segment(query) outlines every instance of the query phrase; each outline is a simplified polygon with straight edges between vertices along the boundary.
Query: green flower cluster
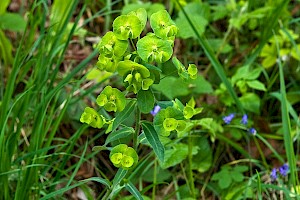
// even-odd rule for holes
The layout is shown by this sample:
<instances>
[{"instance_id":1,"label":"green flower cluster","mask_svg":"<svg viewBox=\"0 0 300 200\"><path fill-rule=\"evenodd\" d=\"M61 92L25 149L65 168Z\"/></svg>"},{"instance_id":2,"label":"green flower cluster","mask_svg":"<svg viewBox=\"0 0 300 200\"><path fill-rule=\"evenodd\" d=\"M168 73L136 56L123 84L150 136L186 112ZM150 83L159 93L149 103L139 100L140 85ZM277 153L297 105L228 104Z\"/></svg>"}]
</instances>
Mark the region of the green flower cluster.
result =
<instances>
[{"instance_id":1,"label":"green flower cluster","mask_svg":"<svg viewBox=\"0 0 300 200\"><path fill-rule=\"evenodd\" d=\"M122 168L127 170L134 167L138 162L138 156L136 152L133 148L129 147L125 144L119 144L112 149L109 156L111 161L115 167L122 167Z\"/></svg>"},{"instance_id":2,"label":"green flower cluster","mask_svg":"<svg viewBox=\"0 0 300 200\"><path fill-rule=\"evenodd\" d=\"M126 99L124 94L119 90L110 86L106 86L103 90L98 96L96 101L99 106L104 107L105 110L109 112L113 111L114 112L118 112L122 111L125 107L126 103ZM95 110L93 108L87 107L86 107L83 114L81 115L80 122L89 124L91 127L96 128L101 128L106 124L108 124L109 128L108 126L107 132L110 132L113 120L106 121L105 117L101 115Z\"/></svg>"},{"instance_id":3,"label":"green flower cluster","mask_svg":"<svg viewBox=\"0 0 300 200\"><path fill-rule=\"evenodd\" d=\"M155 102L155 96L150 88L154 84L159 83L161 70L155 65L169 61L172 57L175 37L178 32L177 27L166 10L161 10L153 14L149 17L150 25L153 31L142 37L140 36L145 28L147 21L147 13L144 7L120 16L115 19L113 23L113 30L106 33L96 47L99 52L98 61L96 65L100 70L114 73L122 77L124 85L127 91L136 94L136 99L127 102L124 92L110 86L106 86L96 99L96 104L108 112L116 112L116 118L109 120L92 108L86 107L80 119L81 123L86 123L95 128L101 128L105 125L107 125L106 133L112 132L108 137L108 142L104 144L105 150L107 144L111 142L114 134L121 135L133 134L126 128L117 129L126 117L138 107L139 108L137 114L145 113L149 113L154 106ZM202 111L197 108L195 110L195 101L192 99L186 106L180 105L179 107L171 106L161 110L155 117L153 122L154 126L144 126L150 130L156 130L161 136L169 136L171 132L175 131L182 134L186 129L188 120L194 115ZM111 149L109 158L115 167L122 168L127 170L135 167L138 162L138 156L135 150L125 144L119 144ZM186 80L190 78L195 79L198 73L197 66L190 64L187 69L178 59L173 58L173 62L177 70L180 77ZM134 143L135 149L138 144Z\"/></svg>"}]
</instances>

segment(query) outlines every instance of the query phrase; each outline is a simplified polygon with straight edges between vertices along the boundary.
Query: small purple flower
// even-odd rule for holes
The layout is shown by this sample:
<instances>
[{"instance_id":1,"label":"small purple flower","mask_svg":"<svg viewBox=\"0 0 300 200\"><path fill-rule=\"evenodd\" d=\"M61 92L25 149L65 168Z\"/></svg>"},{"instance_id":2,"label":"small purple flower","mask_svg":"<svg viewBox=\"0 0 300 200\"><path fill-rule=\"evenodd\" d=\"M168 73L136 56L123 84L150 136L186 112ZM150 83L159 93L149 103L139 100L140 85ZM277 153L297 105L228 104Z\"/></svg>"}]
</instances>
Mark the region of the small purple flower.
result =
<instances>
[{"instance_id":1,"label":"small purple flower","mask_svg":"<svg viewBox=\"0 0 300 200\"><path fill-rule=\"evenodd\" d=\"M254 128L249 128L248 132L253 135L256 135L257 133L256 129Z\"/></svg>"},{"instance_id":2,"label":"small purple flower","mask_svg":"<svg viewBox=\"0 0 300 200\"><path fill-rule=\"evenodd\" d=\"M272 181L275 181L277 178L277 169L275 168L273 168L270 175Z\"/></svg>"},{"instance_id":3,"label":"small purple flower","mask_svg":"<svg viewBox=\"0 0 300 200\"><path fill-rule=\"evenodd\" d=\"M241 120L241 124L247 125L248 121L248 117L247 114L244 114Z\"/></svg>"},{"instance_id":4,"label":"small purple flower","mask_svg":"<svg viewBox=\"0 0 300 200\"><path fill-rule=\"evenodd\" d=\"M223 117L223 120L225 124L230 124L233 119L235 116L236 115L232 113L227 116Z\"/></svg>"},{"instance_id":5,"label":"small purple flower","mask_svg":"<svg viewBox=\"0 0 300 200\"><path fill-rule=\"evenodd\" d=\"M284 165L279 168L279 173L283 176L287 176L288 170L289 172L289 167L287 163L284 164Z\"/></svg>"},{"instance_id":6,"label":"small purple flower","mask_svg":"<svg viewBox=\"0 0 300 200\"><path fill-rule=\"evenodd\" d=\"M152 111L149 112L154 116L160 111L161 107L158 105L156 105Z\"/></svg>"}]
</instances>

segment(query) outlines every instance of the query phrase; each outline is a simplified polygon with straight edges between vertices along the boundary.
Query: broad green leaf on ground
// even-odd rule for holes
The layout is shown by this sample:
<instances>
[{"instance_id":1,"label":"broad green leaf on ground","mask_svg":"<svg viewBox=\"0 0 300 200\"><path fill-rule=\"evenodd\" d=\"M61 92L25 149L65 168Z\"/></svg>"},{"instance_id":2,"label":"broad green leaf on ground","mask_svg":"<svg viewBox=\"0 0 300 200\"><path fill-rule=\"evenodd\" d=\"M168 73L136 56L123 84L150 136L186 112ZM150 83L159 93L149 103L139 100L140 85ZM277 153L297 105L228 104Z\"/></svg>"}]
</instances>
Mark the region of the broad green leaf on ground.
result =
<instances>
[{"instance_id":1,"label":"broad green leaf on ground","mask_svg":"<svg viewBox=\"0 0 300 200\"><path fill-rule=\"evenodd\" d=\"M193 139L193 145L199 147L198 152L197 154L193 156L192 161L192 169L198 170L201 174L202 173L206 171L210 168L212 164L213 156L212 150L209 143L207 138L203 137L199 138L197 138Z\"/></svg>"},{"instance_id":2,"label":"broad green leaf on ground","mask_svg":"<svg viewBox=\"0 0 300 200\"><path fill-rule=\"evenodd\" d=\"M245 110L253 112L257 114L259 114L260 110L260 100L259 96L254 93L247 93L245 94L239 98L240 101Z\"/></svg>"},{"instance_id":3,"label":"broad green leaf on ground","mask_svg":"<svg viewBox=\"0 0 300 200\"><path fill-rule=\"evenodd\" d=\"M176 144L172 145L171 149L166 150L165 153L165 157L164 162L159 162L162 169L165 169L176 165L180 163L187 157L188 153L188 145L181 143ZM191 154L195 155L198 151L198 147L193 147L193 153Z\"/></svg>"},{"instance_id":4,"label":"broad green leaf on ground","mask_svg":"<svg viewBox=\"0 0 300 200\"><path fill-rule=\"evenodd\" d=\"M221 47L221 46L223 42L223 40L221 39L208 39L208 42L214 51L214 52L218 52L220 48L220 51L221 49L220 53L228 53L232 51L232 46L230 44L226 43L225 42L224 46Z\"/></svg>"},{"instance_id":5,"label":"broad green leaf on ground","mask_svg":"<svg viewBox=\"0 0 300 200\"><path fill-rule=\"evenodd\" d=\"M200 34L203 34L208 23L208 21L210 17L210 9L208 5L208 4L196 2L194 2L186 5L184 8L190 19ZM196 38L196 36L193 30L188 21L184 15L185 14L181 11L180 10L179 15L179 16L175 21L176 24L179 29L178 36L179 37L186 39L191 37Z\"/></svg>"},{"instance_id":6,"label":"broad green leaf on ground","mask_svg":"<svg viewBox=\"0 0 300 200\"><path fill-rule=\"evenodd\" d=\"M175 77L169 76L162 79L159 84L154 84L153 87L155 90L159 91L164 95L170 99L173 99L180 96L185 96L189 94L203 94L212 93L213 91L211 84L207 81L201 76L199 75L196 80L191 80L185 81L181 79Z\"/></svg>"}]
</instances>

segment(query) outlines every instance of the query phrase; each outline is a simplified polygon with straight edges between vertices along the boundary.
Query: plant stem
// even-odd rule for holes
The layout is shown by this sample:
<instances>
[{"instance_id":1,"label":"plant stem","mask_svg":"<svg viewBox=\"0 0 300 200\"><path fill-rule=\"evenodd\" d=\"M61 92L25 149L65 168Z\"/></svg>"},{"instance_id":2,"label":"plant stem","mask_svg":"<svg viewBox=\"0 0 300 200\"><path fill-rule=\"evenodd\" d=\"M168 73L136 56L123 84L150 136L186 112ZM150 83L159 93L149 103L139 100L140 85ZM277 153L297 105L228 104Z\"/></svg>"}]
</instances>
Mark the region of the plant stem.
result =
<instances>
[{"instance_id":1,"label":"plant stem","mask_svg":"<svg viewBox=\"0 0 300 200\"><path fill-rule=\"evenodd\" d=\"M111 22L111 13L110 15L111 9L111 0L106 0L107 8L108 13L105 17L105 32L109 31Z\"/></svg>"},{"instance_id":2,"label":"plant stem","mask_svg":"<svg viewBox=\"0 0 300 200\"><path fill-rule=\"evenodd\" d=\"M138 107L136 109L136 122L135 131L133 137L133 146L135 150L137 150L138 144L138 137L140 130L140 125L141 113Z\"/></svg>"},{"instance_id":3,"label":"plant stem","mask_svg":"<svg viewBox=\"0 0 300 200\"><path fill-rule=\"evenodd\" d=\"M193 175L192 166L192 151L193 145L192 141L191 132L189 132L188 141L188 183L189 181L190 192L193 198L196 198L195 192L195 188Z\"/></svg>"},{"instance_id":4,"label":"plant stem","mask_svg":"<svg viewBox=\"0 0 300 200\"><path fill-rule=\"evenodd\" d=\"M154 162L154 166L153 179L153 183L152 196L152 200L155 200L156 187L157 179L157 161L155 158Z\"/></svg>"}]
</instances>

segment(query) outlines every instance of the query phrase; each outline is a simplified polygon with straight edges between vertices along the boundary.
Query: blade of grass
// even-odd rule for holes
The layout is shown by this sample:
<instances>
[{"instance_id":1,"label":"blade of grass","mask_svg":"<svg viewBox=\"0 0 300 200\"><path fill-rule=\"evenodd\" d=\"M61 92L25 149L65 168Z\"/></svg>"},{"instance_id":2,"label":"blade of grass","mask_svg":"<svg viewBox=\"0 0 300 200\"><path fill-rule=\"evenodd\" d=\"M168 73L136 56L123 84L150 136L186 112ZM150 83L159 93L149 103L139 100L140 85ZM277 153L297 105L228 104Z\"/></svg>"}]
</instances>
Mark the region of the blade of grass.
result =
<instances>
[{"instance_id":1,"label":"blade of grass","mask_svg":"<svg viewBox=\"0 0 300 200\"><path fill-rule=\"evenodd\" d=\"M280 83L281 103L281 109L282 121L284 140L284 144L287 158L290 169L290 178L289 180L295 189L298 183L296 165L295 156L292 138L291 133L291 127L289 113L288 103L286 95L286 90L284 76L283 68L280 58L281 60L280 56L278 56L278 63L280 79ZM278 42L275 37L278 55L279 55L279 47Z\"/></svg>"}]
</instances>

